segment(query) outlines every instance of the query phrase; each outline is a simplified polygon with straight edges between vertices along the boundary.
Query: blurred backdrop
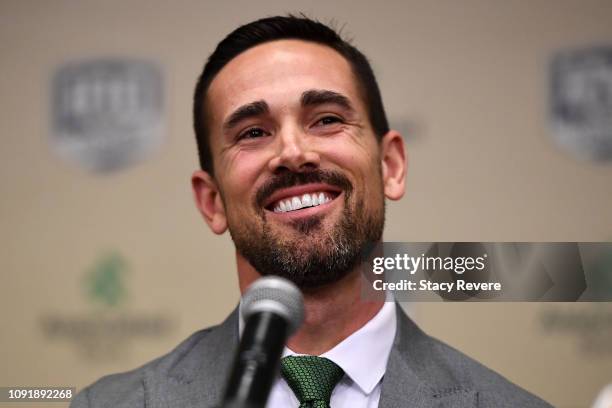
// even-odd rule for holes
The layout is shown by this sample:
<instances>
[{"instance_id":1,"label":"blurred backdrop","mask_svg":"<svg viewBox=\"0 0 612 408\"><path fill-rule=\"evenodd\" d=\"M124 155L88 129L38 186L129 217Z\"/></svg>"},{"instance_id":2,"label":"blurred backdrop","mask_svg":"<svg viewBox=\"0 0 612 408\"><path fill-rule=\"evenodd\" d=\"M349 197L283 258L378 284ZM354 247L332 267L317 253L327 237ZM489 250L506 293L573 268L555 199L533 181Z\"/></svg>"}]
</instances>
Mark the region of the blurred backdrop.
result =
<instances>
[{"instance_id":1,"label":"blurred backdrop","mask_svg":"<svg viewBox=\"0 0 612 408\"><path fill-rule=\"evenodd\" d=\"M388 205L385 241L603 241L612 238L612 165L606 152L611 139L612 69L612 1L390 1L375 5L371 2L205 1L0 1L0 6L0 102L2 122L0 145L0 386L85 386L105 374L134 368L164 353L194 331L222 320L235 307L239 296L230 236L213 236L195 209L190 190L190 173L198 167L192 124L191 99L196 77L218 41L237 26L260 17L299 11L327 22L333 20L373 62L390 122L406 136L409 166L405 199ZM591 406L599 390L612 381L612 304L521 303L427 303L407 306L420 325L429 332L561 408ZM553 108L567 100L577 102L579 114Z\"/></svg>"}]
</instances>

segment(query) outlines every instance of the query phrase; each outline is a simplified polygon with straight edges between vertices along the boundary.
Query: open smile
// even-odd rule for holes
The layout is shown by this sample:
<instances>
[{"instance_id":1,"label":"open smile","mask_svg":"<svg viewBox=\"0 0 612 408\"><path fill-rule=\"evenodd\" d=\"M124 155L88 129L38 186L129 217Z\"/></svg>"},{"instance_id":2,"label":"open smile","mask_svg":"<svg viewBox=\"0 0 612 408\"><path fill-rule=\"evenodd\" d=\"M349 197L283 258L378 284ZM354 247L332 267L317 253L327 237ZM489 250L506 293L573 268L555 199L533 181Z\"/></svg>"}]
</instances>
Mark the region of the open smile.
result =
<instances>
[{"instance_id":1,"label":"open smile","mask_svg":"<svg viewBox=\"0 0 612 408\"><path fill-rule=\"evenodd\" d=\"M318 183L316 184L308 184L279 190L270 196L266 202L265 209L279 215L287 214L304 216L316 213L328 206L343 192L336 187Z\"/></svg>"}]
</instances>

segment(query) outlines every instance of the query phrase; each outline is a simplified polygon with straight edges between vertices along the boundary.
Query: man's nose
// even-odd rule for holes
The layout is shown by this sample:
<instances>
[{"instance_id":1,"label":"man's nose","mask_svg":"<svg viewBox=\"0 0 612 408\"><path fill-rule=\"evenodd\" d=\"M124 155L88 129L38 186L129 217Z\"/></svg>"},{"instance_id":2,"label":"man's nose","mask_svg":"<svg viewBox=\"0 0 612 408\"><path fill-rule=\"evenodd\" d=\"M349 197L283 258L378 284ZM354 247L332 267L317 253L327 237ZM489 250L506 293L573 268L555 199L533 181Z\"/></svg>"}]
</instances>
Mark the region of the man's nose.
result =
<instances>
[{"instance_id":1,"label":"man's nose","mask_svg":"<svg viewBox=\"0 0 612 408\"><path fill-rule=\"evenodd\" d=\"M276 173L283 170L289 170L295 172L302 172L314 169L320 167L320 156L315 150L312 142L302 130L294 128L283 131L278 134L276 153L269 163L269 167L270 171Z\"/></svg>"}]
</instances>

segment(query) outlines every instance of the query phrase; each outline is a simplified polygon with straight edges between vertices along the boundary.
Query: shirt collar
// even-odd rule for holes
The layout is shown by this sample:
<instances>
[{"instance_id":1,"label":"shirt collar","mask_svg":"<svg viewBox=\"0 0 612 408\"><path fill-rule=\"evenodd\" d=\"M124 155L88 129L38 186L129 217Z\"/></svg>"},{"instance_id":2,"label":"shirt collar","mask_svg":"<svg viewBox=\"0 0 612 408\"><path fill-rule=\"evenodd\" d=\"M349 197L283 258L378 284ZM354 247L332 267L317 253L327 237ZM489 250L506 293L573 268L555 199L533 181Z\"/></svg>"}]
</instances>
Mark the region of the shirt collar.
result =
<instances>
[{"instance_id":1,"label":"shirt collar","mask_svg":"<svg viewBox=\"0 0 612 408\"><path fill-rule=\"evenodd\" d=\"M370 394L382 378L385 372L389 355L394 341L396 329L396 312L394 302L387 301L375 316L363 326L330 350L324 353L319 357L326 357L341 367L344 371L365 394ZM282 356L297 355L286 346Z\"/></svg>"}]
</instances>

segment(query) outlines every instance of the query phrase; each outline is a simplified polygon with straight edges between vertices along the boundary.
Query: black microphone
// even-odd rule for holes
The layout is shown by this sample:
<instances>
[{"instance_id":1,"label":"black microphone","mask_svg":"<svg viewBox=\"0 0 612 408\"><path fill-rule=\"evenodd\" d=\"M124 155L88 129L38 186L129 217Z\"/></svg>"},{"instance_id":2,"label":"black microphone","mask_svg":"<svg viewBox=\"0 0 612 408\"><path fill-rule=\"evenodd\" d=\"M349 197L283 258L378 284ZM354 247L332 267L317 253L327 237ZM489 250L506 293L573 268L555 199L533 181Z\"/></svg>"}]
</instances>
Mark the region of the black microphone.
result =
<instances>
[{"instance_id":1,"label":"black microphone","mask_svg":"<svg viewBox=\"0 0 612 408\"><path fill-rule=\"evenodd\" d=\"M296 331L302 323L304 314L303 296L297 287L286 279L274 276L266 276L253 283L241 300L241 311L245 324L240 343L227 384L222 404L222 408L264 408L274 379L277 373L282 352L288 337Z\"/></svg>"}]
</instances>

